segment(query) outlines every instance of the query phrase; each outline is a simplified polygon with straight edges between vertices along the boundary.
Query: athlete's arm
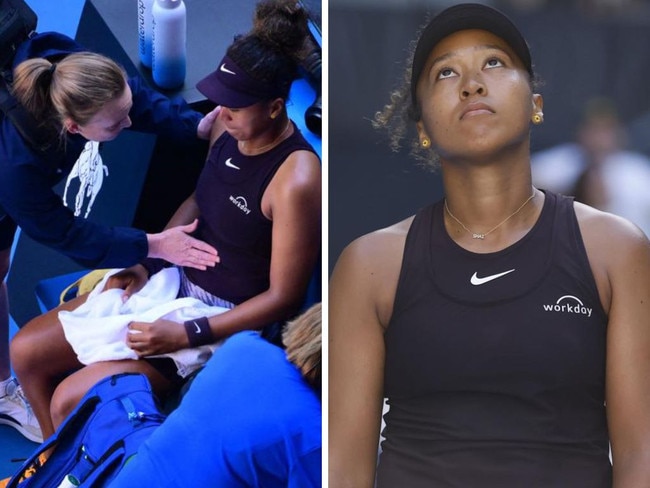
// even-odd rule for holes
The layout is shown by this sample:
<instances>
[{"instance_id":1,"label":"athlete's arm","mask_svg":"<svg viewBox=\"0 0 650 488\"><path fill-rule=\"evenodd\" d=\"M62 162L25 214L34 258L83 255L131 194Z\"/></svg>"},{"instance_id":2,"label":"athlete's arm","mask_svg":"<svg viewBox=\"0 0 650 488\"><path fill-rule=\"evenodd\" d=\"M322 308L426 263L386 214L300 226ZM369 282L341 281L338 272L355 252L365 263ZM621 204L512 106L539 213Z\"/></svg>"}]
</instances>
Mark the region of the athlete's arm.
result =
<instances>
[{"instance_id":1,"label":"athlete's arm","mask_svg":"<svg viewBox=\"0 0 650 488\"><path fill-rule=\"evenodd\" d=\"M373 233L356 240L344 250L336 265L330 281L329 306L329 488L363 487L372 488L374 484L383 401L383 379L385 352L384 332L392 313L392 307L400 269L404 243L405 228L403 224Z\"/></svg>"},{"instance_id":2,"label":"athlete's arm","mask_svg":"<svg viewBox=\"0 0 650 488\"><path fill-rule=\"evenodd\" d=\"M601 300L608 314L606 389L606 406L613 460L614 488L650 486L650 242L637 227L623 219L586 208L577 208L581 229L590 261L601 295Z\"/></svg>"},{"instance_id":3,"label":"athlete's arm","mask_svg":"<svg viewBox=\"0 0 650 488\"><path fill-rule=\"evenodd\" d=\"M261 204L263 213L272 221L272 247L268 289L257 295L239 304L231 310L209 318L210 326L216 338L224 338L242 330L258 328L277 321L283 320L299 311L319 254L321 239L321 172L320 161L314 153L307 151L294 151L278 170L264 193Z\"/></svg>"}]
</instances>

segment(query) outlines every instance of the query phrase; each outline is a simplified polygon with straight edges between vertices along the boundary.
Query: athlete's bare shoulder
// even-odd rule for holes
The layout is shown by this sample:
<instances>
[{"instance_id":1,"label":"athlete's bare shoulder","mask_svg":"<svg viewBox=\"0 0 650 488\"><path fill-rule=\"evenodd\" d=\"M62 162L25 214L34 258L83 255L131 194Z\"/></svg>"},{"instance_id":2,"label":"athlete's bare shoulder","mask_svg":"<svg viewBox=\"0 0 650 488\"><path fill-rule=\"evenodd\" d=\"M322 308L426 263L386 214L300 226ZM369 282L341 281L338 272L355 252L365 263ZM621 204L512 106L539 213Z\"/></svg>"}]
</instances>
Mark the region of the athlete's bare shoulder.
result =
<instances>
[{"instance_id":1,"label":"athlete's bare shoulder","mask_svg":"<svg viewBox=\"0 0 650 488\"><path fill-rule=\"evenodd\" d=\"M392 313L392 307L402 262L402 257L407 234L414 217L410 217L402 221L388 227L374 231L356 239L345 248L336 264L330 284L330 297L334 299L348 300L352 297L361 300L367 301L369 306L373 307L382 325L386 326Z\"/></svg>"},{"instance_id":2,"label":"athlete's bare shoulder","mask_svg":"<svg viewBox=\"0 0 650 488\"><path fill-rule=\"evenodd\" d=\"M604 308L608 311L611 301L613 284L620 282L619 275L624 277L641 264L650 252L650 243L648 239L640 228L628 220L613 214L601 211L575 201L574 206L582 238L593 274L595 278Z\"/></svg>"},{"instance_id":3,"label":"athlete's bare shoulder","mask_svg":"<svg viewBox=\"0 0 650 488\"><path fill-rule=\"evenodd\" d=\"M393 225L371 232L360 237L355 240L346 247L343 254L353 254L355 262L374 268L383 267L390 263L394 263L398 257L400 262L407 234L414 217L412 216Z\"/></svg>"}]
</instances>

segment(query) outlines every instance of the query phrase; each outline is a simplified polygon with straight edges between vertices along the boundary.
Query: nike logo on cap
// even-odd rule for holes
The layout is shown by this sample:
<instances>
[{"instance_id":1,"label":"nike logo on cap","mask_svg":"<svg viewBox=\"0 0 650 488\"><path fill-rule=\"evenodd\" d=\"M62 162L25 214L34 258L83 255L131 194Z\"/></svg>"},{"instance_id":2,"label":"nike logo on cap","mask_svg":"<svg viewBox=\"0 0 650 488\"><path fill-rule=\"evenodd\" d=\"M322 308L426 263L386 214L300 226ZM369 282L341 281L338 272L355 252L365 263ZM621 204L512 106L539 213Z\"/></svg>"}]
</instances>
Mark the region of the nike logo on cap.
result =
<instances>
[{"instance_id":1,"label":"nike logo on cap","mask_svg":"<svg viewBox=\"0 0 650 488\"><path fill-rule=\"evenodd\" d=\"M516 270L514 268L507 271L492 275L487 276L480 278L477 275L477 271L473 274L470 280L471 284L476 286L481 285L504 276Z\"/></svg>"},{"instance_id":2,"label":"nike logo on cap","mask_svg":"<svg viewBox=\"0 0 650 488\"><path fill-rule=\"evenodd\" d=\"M224 72L229 74L236 75L236 73L226 68L225 63L221 63L223 64L220 67L220 71Z\"/></svg>"},{"instance_id":3,"label":"nike logo on cap","mask_svg":"<svg viewBox=\"0 0 650 488\"><path fill-rule=\"evenodd\" d=\"M225 165L228 167L239 170L240 169L239 167L235 165L231 162L232 158L228 158L225 162Z\"/></svg>"}]
</instances>

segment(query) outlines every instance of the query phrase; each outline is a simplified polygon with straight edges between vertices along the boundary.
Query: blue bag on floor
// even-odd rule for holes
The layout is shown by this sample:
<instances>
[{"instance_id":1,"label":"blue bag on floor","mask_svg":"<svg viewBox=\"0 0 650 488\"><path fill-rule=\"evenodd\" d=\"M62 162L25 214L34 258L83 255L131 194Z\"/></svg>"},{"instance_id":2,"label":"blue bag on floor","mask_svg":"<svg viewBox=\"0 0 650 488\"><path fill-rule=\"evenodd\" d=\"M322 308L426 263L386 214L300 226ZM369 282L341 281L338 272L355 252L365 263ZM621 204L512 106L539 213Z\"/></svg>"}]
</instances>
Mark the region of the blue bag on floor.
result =
<instances>
[{"instance_id":1,"label":"blue bag on floor","mask_svg":"<svg viewBox=\"0 0 650 488\"><path fill-rule=\"evenodd\" d=\"M44 442L11 479L6 488L55 488L61 486L102 487L115 477L124 464L137 452L139 446L165 419L158 406L147 378L143 374L126 373L108 377L94 385L52 436ZM54 446L54 450L43 465L39 465L39 455ZM72 484L62 483L69 475Z\"/></svg>"}]
</instances>

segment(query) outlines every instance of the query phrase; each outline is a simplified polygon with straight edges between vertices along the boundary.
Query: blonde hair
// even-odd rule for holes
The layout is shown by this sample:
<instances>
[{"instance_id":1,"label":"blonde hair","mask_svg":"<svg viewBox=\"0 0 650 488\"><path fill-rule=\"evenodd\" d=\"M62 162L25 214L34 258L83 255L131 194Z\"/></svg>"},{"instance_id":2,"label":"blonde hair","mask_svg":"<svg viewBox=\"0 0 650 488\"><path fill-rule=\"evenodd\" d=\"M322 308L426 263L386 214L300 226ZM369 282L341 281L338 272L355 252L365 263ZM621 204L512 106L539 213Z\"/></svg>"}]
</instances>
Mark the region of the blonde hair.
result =
<instances>
[{"instance_id":1,"label":"blonde hair","mask_svg":"<svg viewBox=\"0 0 650 488\"><path fill-rule=\"evenodd\" d=\"M32 58L21 63L14 69L13 93L20 103L44 125L55 126L63 132L63 121L68 118L81 125L88 123L102 108L106 103L120 96L126 88L126 76L124 70L111 59L99 54L87 52L69 54L59 62L53 63L43 58Z\"/></svg>"},{"instance_id":2,"label":"blonde hair","mask_svg":"<svg viewBox=\"0 0 650 488\"><path fill-rule=\"evenodd\" d=\"M306 381L316 389L320 389L322 380L321 353L322 349L321 328L322 314L321 303L317 303L293 320L288 322L283 330L282 339L285 346L288 360L298 367Z\"/></svg>"}]
</instances>

